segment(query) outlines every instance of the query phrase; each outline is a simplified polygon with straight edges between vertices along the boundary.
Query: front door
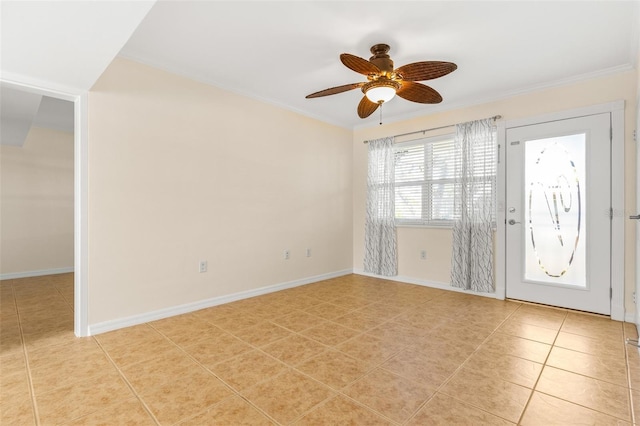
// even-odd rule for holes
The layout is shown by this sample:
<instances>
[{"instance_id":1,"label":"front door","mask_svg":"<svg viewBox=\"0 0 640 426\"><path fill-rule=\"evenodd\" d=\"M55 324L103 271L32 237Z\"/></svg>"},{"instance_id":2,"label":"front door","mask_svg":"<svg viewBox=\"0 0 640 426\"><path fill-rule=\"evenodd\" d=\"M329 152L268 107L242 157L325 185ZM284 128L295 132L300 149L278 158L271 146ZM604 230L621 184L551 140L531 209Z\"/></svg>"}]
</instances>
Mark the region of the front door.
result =
<instances>
[{"instance_id":1,"label":"front door","mask_svg":"<svg viewBox=\"0 0 640 426\"><path fill-rule=\"evenodd\" d=\"M515 299L609 315L611 311L610 295L611 209L611 118L609 113L600 114L506 129L506 297Z\"/></svg>"}]
</instances>

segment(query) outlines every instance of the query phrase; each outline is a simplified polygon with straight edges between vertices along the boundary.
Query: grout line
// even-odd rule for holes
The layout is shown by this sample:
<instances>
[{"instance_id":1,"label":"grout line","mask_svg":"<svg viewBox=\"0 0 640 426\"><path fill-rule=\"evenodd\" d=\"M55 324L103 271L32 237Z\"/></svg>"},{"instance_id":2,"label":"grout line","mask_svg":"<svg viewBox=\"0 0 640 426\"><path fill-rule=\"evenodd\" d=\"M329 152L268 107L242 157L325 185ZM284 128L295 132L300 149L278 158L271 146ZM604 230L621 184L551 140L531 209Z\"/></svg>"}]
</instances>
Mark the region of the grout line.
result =
<instances>
[{"instance_id":1,"label":"grout line","mask_svg":"<svg viewBox=\"0 0 640 426\"><path fill-rule=\"evenodd\" d=\"M634 407L634 398L632 390L631 375L631 371L629 359L629 350L638 350L636 347L626 344L627 332L623 324L623 343L625 350L625 363L627 375L628 392L632 424L636 425L636 415ZM634 323L634 325L637 331L637 327Z\"/></svg>"},{"instance_id":2,"label":"grout line","mask_svg":"<svg viewBox=\"0 0 640 426\"><path fill-rule=\"evenodd\" d=\"M203 318L202 320L218 328L223 332L232 336L253 348L252 350L256 350L282 364L286 367L285 370L264 380L255 383L247 389L276 378L284 374L288 371L295 371L302 374L307 375L297 370L295 366L284 362L264 351L260 347L245 341L232 332L221 327ZM221 381L233 392L240 397L258 411L277 424L281 424L243 395L240 390L237 390L214 372L199 361L183 348L172 341L178 348L189 356L192 360ZM260 317L261 321L270 323L285 329L293 334L304 337L325 347L321 353L323 353L331 347L308 337L301 335L300 333L275 323L271 320L275 318L268 318ZM238 358L248 353L244 352L219 362L217 364ZM279 342L291 336L284 337L270 342L264 346ZM310 378L319 383L324 387L331 389L331 387L310 377ZM255 325L246 327L236 331L236 332L257 326ZM305 362L317 355L314 355L301 362ZM317 317L325 322L329 322L323 318ZM313 326L306 329L312 328Z\"/></svg>"},{"instance_id":3,"label":"grout line","mask_svg":"<svg viewBox=\"0 0 640 426\"><path fill-rule=\"evenodd\" d=\"M590 379L601 382L620 387L625 387L620 384L594 377L588 375L565 369L548 365L547 362L553 348L557 348L597 357L599 356L575 350L561 347L555 344L564 324L565 320L569 317L566 315L557 333L556 337L551 345L551 349L544 362L543 369L548 366L548 367L553 368ZM588 410L603 414L607 416L626 421L626 420L604 412L595 409L589 406L584 405L571 401L569 401L559 397L536 389L538 383L541 375L540 375L536 381L533 390L538 392L569 403L575 405L586 408ZM572 333L564 331L564 333L570 334L582 337L590 337L579 334ZM567 314L571 312L571 310L567 310ZM579 311L575 311L579 314L583 314ZM526 406L523 412L523 416L526 410Z\"/></svg>"},{"instance_id":4,"label":"grout line","mask_svg":"<svg viewBox=\"0 0 640 426\"><path fill-rule=\"evenodd\" d=\"M129 388L135 397L139 400L143 407L151 417L157 425L161 424L143 399L134 388L127 378L126 376L112 358L106 349L102 345L94 336L89 337L98 345L114 368L115 368L121 378Z\"/></svg>"},{"instance_id":5,"label":"grout line","mask_svg":"<svg viewBox=\"0 0 640 426\"><path fill-rule=\"evenodd\" d=\"M302 332L317 326L312 326L300 331L291 330L272 321L276 318L262 318L262 320L286 329L294 334L324 346L322 351L307 358L294 365L286 363L276 358L255 345L245 342L257 350L271 358L283 364L288 368L284 371L257 383L254 383L252 387L260 383L266 382L286 373L288 371L293 371L304 376L335 393L332 397L330 397L311 407L293 420L295 422L332 399L340 395L344 396L371 411L390 421L394 424L399 425L399 423L355 400L343 393L341 389L336 389L298 369L298 366L331 350L338 351L349 357L353 357L340 351L334 346L325 344L303 334ZM345 386L348 386L360 380L369 374L375 369L379 367L382 363L369 367L362 376ZM242 398L269 418L280 424L246 398L238 390L237 392ZM297 309L310 315L316 316L324 322L320 325L328 323L338 324L334 320L330 320L310 313L305 310ZM369 330L364 331L356 330L346 327L359 333L339 344L342 344L365 334ZM225 330L210 321L209 323L232 335L239 339L237 335L230 331ZM402 314L398 314L381 323L370 329L375 328L397 317ZM292 336L287 336L269 343L266 346L280 341ZM358 311L360 309L350 309L345 315ZM206 367L202 366L217 377L224 382L225 381ZM223 361L222 362L240 357L243 353ZM242 329L250 328L255 326L250 326ZM286 316L291 314L285 314L280 316ZM390 358L396 354L397 352L389 357Z\"/></svg>"},{"instance_id":6,"label":"grout line","mask_svg":"<svg viewBox=\"0 0 640 426\"><path fill-rule=\"evenodd\" d=\"M363 405L342 392L343 389L361 380L393 356L394 356L402 349L400 349L378 364L372 364L360 377L344 386L342 389L335 389L302 371L297 367L329 351L337 351L351 358L364 363L365 362L342 351L336 347L342 345L365 335L375 338L382 341L378 337L368 334L368 332L389 322L394 318L400 315L400 313L382 322L374 327L363 330L358 330L345 326L343 326L358 333L336 345L328 345L301 333L315 327L310 327L306 329L294 332L299 336L308 339L325 347L322 352L313 355L301 361L295 365L290 366L297 372L323 385L356 402L360 405ZM342 325L335 321L338 317L331 320L322 318L325 322ZM360 310L360 308L349 311L346 315ZM374 410L375 413L382 414ZM372 410L369 406L367 409Z\"/></svg>"},{"instance_id":7,"label":"grout line","mask_svg":"<svg viewBox=\"0 0 640 426\"><path fill-rule=\"evenodd\" d=\"M573 405L584 408L585 409L613 419L619 421L616 423L623 422L626 424L636 424L634 423L629 423L629 419L624 419L616 415L595 409L589 406L570 401L559 397L549 393L540 391L536 391L536 392L567 403ZM587 375L583 377L588 377ZM567 370L562 370L565 371Z\"/></svg>"},{"instance_id":8,"label":"grout line","mask_svg":"<svg viewBox=\"0 0 640 426\"><path fill-rule=\"evenodd\" d=\"M297 366L292 366L291 369L324 387L335 393L336 394L311 407L292 421L291 424L305 416L329 401L341 395L357 403L358 405L362 406L397 425L399 425L399 423L391 419L378 411L359 402L343 392L344 389L362 380L378 367L374 366L366 370L366 372L360 377L347 384L340 389L336 389L327 384L300 370L298 370ZM330 347L319 354L318 354L309 358L301 363L301 364L310 360L330 350L338 350L333 347Z\"/></svg>"},{"instance_id":9,"label":"grout line","mask_svg":"<svg viewBox=\"0 0 640 426\"><path fill-rule=\"evenodd\" d=\"M403 424L392 419L386 415L371 407L357 400L342 392L342 390L336 390L337 394L332 396L328 398L316 405L312 407L308 410L293 420L290 424L294 424L305 416L309 414L313 411L327 404L334 399L341 397L346 398L360 407L393 424L394 425L399 426ZM346 386L345 388L363 379L366 375L362 377ZM323 384L325 386L329 385Z\"/></svg>"},{"instance_id":10,"label":"grout line","mask_svg":"<svg viewBox=\"0 0 640 426\"><path fill-rule=\"evenodd\" d=\"M547 364L547 362L554 348L560 332L566 320L568 315L568 311L566 311L561 324L557 331L554 339L552 343L549 351L542 364L542 368L532 388L528 399L518 420L517 424L520 424L529 406L531 399L533 395L536 390L538 384Z\"/></svg>"},{"instance_id":11,"label":"grout line","mask_svg":"<svg viewBox=\"0 0 640 426\"><path fill-rule=\"evenodd\" d=\"M436 389L433 394L428 400L421 404L415 412L407 421L408 422L416 416L433 398L437 394L452 380L455 375L464 368L464 366L474 354L476 354L483 345L496 333L497 333L499 328L504 324L520 309L522 305L520 305L505 317L483 341L477 345L475 350L442 382ZM467 405L471 405L474 408L505 420L510 421L501 416L490 412L485 409L461 400L457 398L453 398ZM443 394L450 397L448 394Z\"/></svg>"},{"instance_id":12,"label":"grout line","mask_svg":"<svg viewBox=\"0 0 640 426\"><path fill-rule=\"evenodd\" d=\"M28 350L27 352L26 343L22 326L21 315L18 309L14 286L12 281L11 285L13 297L13 301L16 309L16 313L20 334L22 349L29 389L31 399L32 407L35 423L37 426L41 425L40 417L36 399L31 370L29 363Z\"/></svg>"},{"instance_id":13,"label":"grout line","mask_svg":"<svg viewBox=\"0 0 640 426\"><path fill-rule=\"evenodd\" d=\"M629 407L631 415L632 424L637 424L636 421L636 414L634 408L634 402L633 393L631 388L628 389L629 393L629 399L630 407Z\"/></svg>"},{"instance_id":14,"label":"grout line","mask_svg":"<svg viewBox=\"0 0 640 426\"><path fill-rule=\"evenodd\" d=\"M71 310L73 311L75 310L75 306L74 303L68 301L64 294L62 292L58 287L57 285L53 284L54 287L60 296L61 297L62 297L66 304L70 306Z\"/></svg>"},{"instance_id":15,"label":"grout line","mask_svg":"<svg viewBox=\"0 0 640 426\"><path fill-rule=\"evenodd\" d=\"M237 390L202 363L185 349L163 333L150 323L145 323L150 327L166 339L195 363L206 371L210 373L232 392L234 396L239 396L260 413L277 424L281 424L278 422L265 412L246 398ZM183 422L190 419L211 409L231 397L224 398L213 405L207 407L203 410L196 413L192 416L181 420L178 422ZM235 338L238 339L235 335L206 320L202 319L201 320L210 324L211 324L225 333L229 334ZM222 362L239 357L248 352L244 352L219 362ZM253 345L247 343L248 345L255 348ZM281 373L273 377L277 377ZM261 383L267 380L265 380L258 383ZM244 343L246 343L240 339Z\"/></svg>"},{"instance_id":16,"label":"grout line","mask_svg":"<svg viewBox=\"0 0 640 426\"><path fill-rule=\"evenodd\" d=\"M260 347L256 347L256 349L283 364L288 368L285 371L258 383L263 383L273 379L283 374L287 371L293 371L317 383L323 387L328 389L333 393L338 392L310 408L288 423L292 424L300 419L314 410L327 403L332 399L343 393L339 390L335 389L327 384L322 382L317 379L298 369L299 366L331 350L338 350L333 346L331 346L304 335L300 333L314 327L310 327L300 332L298 332L291 330L294 334L324 346L322 351L307 358L294 365L286 363L263 351ZM325 321L323 324L332 321L321 317L317 317ZM285 338L269 343L270 344L283 340ZM358 333L354 338L363 334L364 333ZM369 373L369 369L363 376ZM258 384L257 382L254 386Z\"/></svg>"}]
</instances>

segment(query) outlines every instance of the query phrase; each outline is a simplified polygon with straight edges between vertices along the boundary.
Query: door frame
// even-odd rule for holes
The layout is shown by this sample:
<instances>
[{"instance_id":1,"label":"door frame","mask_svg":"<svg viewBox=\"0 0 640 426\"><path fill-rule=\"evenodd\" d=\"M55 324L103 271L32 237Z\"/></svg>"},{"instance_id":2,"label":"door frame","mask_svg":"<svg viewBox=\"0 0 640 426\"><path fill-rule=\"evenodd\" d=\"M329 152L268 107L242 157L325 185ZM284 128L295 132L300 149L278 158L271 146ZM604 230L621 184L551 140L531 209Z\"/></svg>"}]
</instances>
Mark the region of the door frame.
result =
<instances>
[{"instance_id":1,"label":"door frame","mask_svg":"<svg viewBox=\"0 0 640 426\"><path fill-rule=\"evenodd\" d=\"M68 87L53 87L49 88L39 82L29 84L8 79L0 79L0 83L5 87L73 102L74 106L74 334L79 337L89 336L88 319L88 93Z\"/></svg>"},{"instance_id":2,"label":"door frame","mask_svg":"<svg viewBox=\"0 0 640 426\"><path fill-rule=\"evenodd\" d=\"M496 238L496 296L504 300L506 296L506 214L505 210L506 200L506 129L603 113L610 113L612 130L611 153L611 205L613 209L613 217L611 223L611 272L610 276L612 293L611 302L611 316L612 320L625 321L625 295L624 280L625 276L624 261L625 254L624 245L624 222L625 218L624 203L624 180L625 176L624 159L624 100L612 102L525 118L499 121L497 125L498 146Z\"/></svg>"},{"instance_id":3,"label":"door frame","mask_svg":"<svg viewBox=\"0 0 640 426\"><path fill-rule=\"evenodd\" d=\"M630 214L639 214L640 210L640 172L637 171L640 170L640 146L638 133L640 132L640 86L638 89L638 95L636 103L636 126L634 132L634 139L636 147L636 210ZM640 295L640 274L638 270L638 266L640 263L640 222L636 220L636 245L636 254L635 258L636 264L635 278L636 276L634 291L635 297L635 317L633 322L636 324L636 330L640 329L640 302L637 296ZM640 15L640 7L639 10L639 17Z\"/></svg>"}]
</instances>

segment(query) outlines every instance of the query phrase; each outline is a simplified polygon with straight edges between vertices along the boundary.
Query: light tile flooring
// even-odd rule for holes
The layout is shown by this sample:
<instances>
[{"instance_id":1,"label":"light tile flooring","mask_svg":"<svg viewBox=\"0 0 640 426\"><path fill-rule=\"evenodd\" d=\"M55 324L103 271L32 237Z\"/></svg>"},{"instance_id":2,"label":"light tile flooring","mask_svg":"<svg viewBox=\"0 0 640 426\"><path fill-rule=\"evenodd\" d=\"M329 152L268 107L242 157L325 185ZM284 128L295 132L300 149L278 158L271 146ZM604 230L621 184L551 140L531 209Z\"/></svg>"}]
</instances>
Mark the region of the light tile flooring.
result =
<instances>
[{"instance_id":1,"label":"light tile flooring","mask_svg":"<svg viewBox=\"0 0 640 426\"><path fill-rule=\"evenodd\" d=\"M146 424L181 425L300 424L305 425L382 424L401 425L510 424L537 425L565 424L632 424L634 408L640 414L640 359L637 350L624 344L624 337L637 337L634 326L596 316L415 286L355 275L338 278L91 337L75 338L72 331L73 276L60 275L0 282L1 313L0 384L2 425L55 424L91 425Z\"/></svg>"}]
</instances>

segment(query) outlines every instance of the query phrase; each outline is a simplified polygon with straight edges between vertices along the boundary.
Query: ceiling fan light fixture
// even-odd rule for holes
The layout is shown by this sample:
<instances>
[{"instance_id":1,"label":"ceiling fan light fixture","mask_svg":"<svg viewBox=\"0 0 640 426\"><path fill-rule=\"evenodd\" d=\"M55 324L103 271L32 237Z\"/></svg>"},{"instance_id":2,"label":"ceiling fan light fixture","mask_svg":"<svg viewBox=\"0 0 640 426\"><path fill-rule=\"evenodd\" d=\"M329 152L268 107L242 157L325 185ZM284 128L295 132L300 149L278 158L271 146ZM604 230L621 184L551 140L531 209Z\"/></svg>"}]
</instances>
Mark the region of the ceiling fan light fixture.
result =
<instances>
[{"instance_id":1,"label":"ceiling fan light fixture","mask_svg":"<svg viewBox=\"0 0 640 426\"><path fill-rule=\"evenodd\" d=\"M385 79L379 79L368 83L363 86L362 90L370 101L377 104L388 102L396 95L396 91L400 88L400 84L394 81Z\"/></svg>"},{"instance_id":2,"label":"ceiling fan light fixture","mask_svg":"<svg viewBox=\"0 0 640 426\"><path fill-rule=\"evenodd\" d=\"M418 82L442 77L456 70L458 66L453 62L433 61L423 61L406 64L396 69L388 53L390 49L389 45L383 44L375 44L370 50L373 55L369 60L347 53L340 54L340 61L348 68L366 77L368 81L347 84L330 88L309 94L306 98L315 98L338 94L354 89L360 88L364 94L358 104L357 111L359 117L365 119L378 109L382 110L382 104L388 102L397 95L403 99L408 101L425 104L436 104L442 102L442 96L434 89Z\"/></svg>"}]
</instances>

